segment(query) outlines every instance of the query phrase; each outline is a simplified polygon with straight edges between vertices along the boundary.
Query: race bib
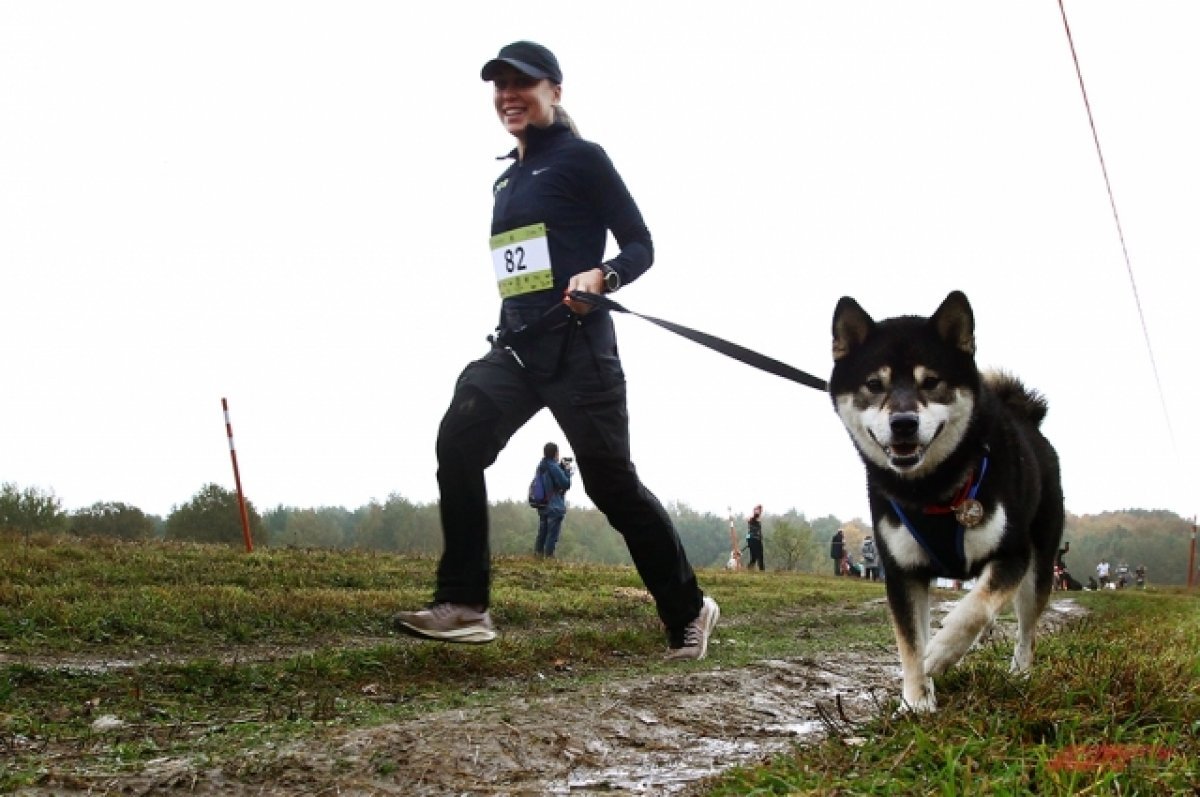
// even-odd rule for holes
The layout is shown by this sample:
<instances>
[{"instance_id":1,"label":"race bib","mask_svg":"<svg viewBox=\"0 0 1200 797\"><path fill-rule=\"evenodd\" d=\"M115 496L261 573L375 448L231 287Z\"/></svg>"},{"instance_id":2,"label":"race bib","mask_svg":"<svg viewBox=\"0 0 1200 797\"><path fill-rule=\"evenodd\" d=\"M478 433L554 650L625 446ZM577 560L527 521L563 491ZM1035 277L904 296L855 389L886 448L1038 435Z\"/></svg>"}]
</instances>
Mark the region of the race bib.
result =
<instances>
[{"instance_id":1,"label":"race bib","mask_svg":"<svg viewBox=\"0 0 1200 797\"><path fill-rule=\"evenodd\" d=\"M553 288L553 276L545 224L540 223L500 233L491 237L490 244L494 269L501 297L505 298Z\"/></svg>"}]
</instances>

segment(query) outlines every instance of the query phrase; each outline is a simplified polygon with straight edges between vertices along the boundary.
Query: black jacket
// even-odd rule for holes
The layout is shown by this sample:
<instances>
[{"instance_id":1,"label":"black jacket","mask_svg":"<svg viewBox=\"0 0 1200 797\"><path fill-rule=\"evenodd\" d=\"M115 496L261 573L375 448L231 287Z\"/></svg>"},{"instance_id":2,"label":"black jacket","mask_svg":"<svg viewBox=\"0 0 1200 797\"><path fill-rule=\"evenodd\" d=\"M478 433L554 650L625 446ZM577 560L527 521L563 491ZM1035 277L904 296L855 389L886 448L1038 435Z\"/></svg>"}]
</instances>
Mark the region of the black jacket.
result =
<instances>
[{"instance_id":1,"label":"black jacket","mask_svg":"<svg viewBox=\"0 0 1200 797\"><path fill-rule=\"evenodd\" d=\"M839 530L835 534L831 539L830 554L830 558L840 560L844 554L844 537L843 532Z\"/></svg>"},{"instance_id":2,"label":"black jacket","mask_svg":"<svg viewBox=\"0 0 1200 797\"><path fill-rule=\"evenodd\" d=\"M762 528L761 521L756 518L752 517L747 519L747 539L762 540Z\"/></svg>"},{"instance_id":3,"label":"black jacket","mask_svg":"<svg viewBox=\"0 0 1200 797\"><path fill-rule=\"evenodd\" d=\"M546 224L555 288L503 299L500 328L515 330L529 323L560 302L570 277L599 266L603 260L608 230L612 231L621 251L609 263L619 274L622 286L631 283L652 266L654 245L639 210L608 156L599 145L576 137L564 124L556 123L546 128L528 127L524 159L517 159L517 149L508 154L514 161L493 184L494 206L491 230L493 235L539 223Z\"/></svg>"}]
</instances>

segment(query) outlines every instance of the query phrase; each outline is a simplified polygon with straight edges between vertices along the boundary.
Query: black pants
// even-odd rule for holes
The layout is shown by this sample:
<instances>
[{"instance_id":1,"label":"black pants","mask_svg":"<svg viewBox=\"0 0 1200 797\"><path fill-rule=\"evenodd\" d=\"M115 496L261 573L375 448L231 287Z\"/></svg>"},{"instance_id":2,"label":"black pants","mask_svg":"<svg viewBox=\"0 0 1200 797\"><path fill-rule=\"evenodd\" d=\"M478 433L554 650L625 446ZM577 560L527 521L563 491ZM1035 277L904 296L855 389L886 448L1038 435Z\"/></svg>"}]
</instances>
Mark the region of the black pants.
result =
<instances>
[{"instance_id":1,"label":"black pants","mask_svg":"<svg viewBox=\"0 0 1200 797\"><path fill-rule=\"evenodd\" d=\"M750 559L747 565L747 569L752 569L757 564L760 570L765 570L765 566L763 552L763 542L760 538L748 537L747 542L750 555Z\"/></svg>"},{"instance_id":2,"label":"black pants","mask_svg":"<svg viewBox=\"0 0 1200 797\"><path fill-rule=\"evenodd\" d=\"M624 539L640 577L656 602L658 614L674 639L699 613L703 597L677 532L659 500L641 483L631 460L625 381L618 355L612 321L606 313L592 313L582 326L552 331L517 349L521 362L509 351L497 347L463 371L439 430L437 452L444 548L437 572L436 601L488 605L490 585L490 555L488 533L488 506L484 474L516 431L544 406L551 411L575 454L586 493Z\"/></svg>"}]
</instances>

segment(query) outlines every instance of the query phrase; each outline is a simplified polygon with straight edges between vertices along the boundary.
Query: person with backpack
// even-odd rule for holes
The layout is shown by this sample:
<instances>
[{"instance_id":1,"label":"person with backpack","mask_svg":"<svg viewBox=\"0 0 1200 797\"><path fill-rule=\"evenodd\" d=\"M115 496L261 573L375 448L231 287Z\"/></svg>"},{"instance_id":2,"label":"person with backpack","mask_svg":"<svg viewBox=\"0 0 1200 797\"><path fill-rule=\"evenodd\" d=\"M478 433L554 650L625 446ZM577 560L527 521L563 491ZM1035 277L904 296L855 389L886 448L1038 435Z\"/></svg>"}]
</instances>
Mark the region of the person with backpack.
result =
<instances>
[{"instance_id":1,"label":"person with backpack","mask_svg":"<svg viewBox=\"0 0 1200 797\"><path fill-rule=\"evenodd\" d=\"M535 547L535 556L553 558L566 512L565 493L571 486L571 459L565 458L560 461L558 445L549 441L544 447L544 457L538 464L530 491L530 504L537 509L539 521Z\"/></svg>"},{"instance_id":2,"label":"person with backpack","mask_svg":"<svg viewBox=\"0 0 1200 797\"><path fill-rule=\"evenodd\" d=\"M879 580L878 553L872 537L868 535L864 540L861 547L861 552L863 571L863 578L874 581Z\"/></svg>"}]
</instances>

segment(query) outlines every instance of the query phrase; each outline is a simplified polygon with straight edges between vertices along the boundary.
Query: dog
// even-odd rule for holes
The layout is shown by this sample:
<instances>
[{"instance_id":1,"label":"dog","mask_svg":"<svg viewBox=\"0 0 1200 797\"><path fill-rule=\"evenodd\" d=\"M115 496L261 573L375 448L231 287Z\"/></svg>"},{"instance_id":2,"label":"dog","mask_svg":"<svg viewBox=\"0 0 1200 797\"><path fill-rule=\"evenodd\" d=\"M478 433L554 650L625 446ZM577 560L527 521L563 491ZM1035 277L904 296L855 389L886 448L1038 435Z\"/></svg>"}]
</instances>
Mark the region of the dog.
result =
<instances>
[{"instance_id":1,"label":"dog","mask_svg":"<svg viewBox=\"0 0 1200 797\"><path fill-rule=\"evenodd\" d=\"M1057 453L1038 427L1049 409L1045 398L1006 373L981 373L975 363L975 317L965 294L953 290L930 317L902 316L875 322L851 296L840 299L833 314L833 369L829 384L832 403L865 465L873 526L886 577L886 594L902 667L902 711L931 712L937 708L933 679L958 662L1010 601L1019 625L1010 671L1025 674L1033 662L1035 625L1052 592L1055 558L1063 532L1065 512ZM975 587L959 601L930 641L930 581L937 577L976 581Z\"/></svg>"}]
</instances>

